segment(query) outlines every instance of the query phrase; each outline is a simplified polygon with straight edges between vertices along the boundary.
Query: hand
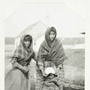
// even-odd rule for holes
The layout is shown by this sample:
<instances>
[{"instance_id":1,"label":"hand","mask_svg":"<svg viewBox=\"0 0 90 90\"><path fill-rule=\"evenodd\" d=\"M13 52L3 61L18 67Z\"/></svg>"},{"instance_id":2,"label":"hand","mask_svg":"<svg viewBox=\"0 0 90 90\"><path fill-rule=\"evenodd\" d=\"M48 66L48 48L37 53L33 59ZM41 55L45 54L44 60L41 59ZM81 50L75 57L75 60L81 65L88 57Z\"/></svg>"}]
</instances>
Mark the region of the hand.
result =
<instances>
[{"instance_id":1,"label":"hand","mask_svg":"<svg viewBox=\"0 0 90 90\"><path fill-rule=\"evenodd\" d=\"M44 66L39 66L39 70L40 69L43 76L46 76L45 71L43 67Z\"/></svg>"},{"instance_id":2,"label":"hand","mask_svg":"<svg viewBox=\"0 0 90 90\"><path fill-rule=\"evenodd\" d=\"M46 75L44 70L43 72L43 76L47 76L47 73Z\"/></svg>"},{"instance_id":3,"label":"hand","mask_svg":"<svg viewBox=\"0 0 90 90\"><path fill-rule=\"evenodd\" d=\"M63 67L61 63L58 67L59 70L62 69L62 68Z\"/></svg>"},{"instance_id":4,"label":"hand","mask_svg":"<svg viewBox=\"0 0 90 90\"><path fill-rule=\"evenodd\" d=\"M25 73L29 72L29 67L28 66L24 66L23 68L22 66L22 69Z\"/></svg>"}]
</instances>

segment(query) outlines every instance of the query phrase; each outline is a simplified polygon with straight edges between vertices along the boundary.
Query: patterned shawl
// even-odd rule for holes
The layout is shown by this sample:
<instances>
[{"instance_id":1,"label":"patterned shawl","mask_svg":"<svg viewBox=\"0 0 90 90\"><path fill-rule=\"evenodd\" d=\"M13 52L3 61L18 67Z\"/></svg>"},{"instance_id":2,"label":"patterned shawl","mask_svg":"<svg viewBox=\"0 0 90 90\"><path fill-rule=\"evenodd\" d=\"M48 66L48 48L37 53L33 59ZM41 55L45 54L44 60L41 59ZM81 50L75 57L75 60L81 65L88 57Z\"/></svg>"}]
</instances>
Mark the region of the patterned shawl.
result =
<instances>
[{"instance_id":1,"label":"patterned shawl","mask_svg":"<svg viewBox=\"0 0 90 90\"><path fill-rule=\"evenodd\" d=\"M49 35L52 29L50 28L48 28L45 34L45 39L42 43L39 49L38 55L38 59L39 61L44 63L44 61L48 60L46 61L50 60L48 61L53 61L57 67L60 63L61 65L63 62L66 58L65 53L63 47L61 43L56 37L56 35L55 36L54 40L52 41L54 42L51 41ZM55 32L55 35L56 33L56 29L52 30Z\"/></svg>"},{"instance_id":2,"label":"patterned shawl","mask_svg":"<svg viewBox=\"0 0 90 90\"><path fill-rule=\"evenodd\" d=\"M32 55L33 54L32 43L31 44L29 48L26 48L24 44L24 39L26 35L25 35L21 38L19 46L17 47L12 58L13 61L13 58L17 58L18 62L21 61L22 63L27 61L29 58L30 60L30 58Z\"/></svg>"}]
</instances>

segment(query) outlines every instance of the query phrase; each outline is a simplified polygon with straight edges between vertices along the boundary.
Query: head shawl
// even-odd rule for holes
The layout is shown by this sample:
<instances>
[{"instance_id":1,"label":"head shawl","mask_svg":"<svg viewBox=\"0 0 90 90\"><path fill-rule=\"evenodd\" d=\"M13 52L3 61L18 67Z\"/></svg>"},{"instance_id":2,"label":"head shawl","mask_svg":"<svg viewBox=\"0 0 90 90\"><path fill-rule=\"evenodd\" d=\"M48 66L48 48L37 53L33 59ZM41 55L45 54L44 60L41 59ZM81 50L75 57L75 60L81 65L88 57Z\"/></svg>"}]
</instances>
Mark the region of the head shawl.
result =
<instances>
[{"instance_id":1,"label":"head shawl","mask_svg":"<svg viewBox=\"0 0 90 90\"><path fill-rule=\"evenodd\" d=\"M52 30L55 34L55 36L54 40L55 40L57 33L55 28L54 27L51 27L47 28L45 35L45 39L48 45L51 47L52 43L52 41L50 39L50 33Z\"/></svg>"},{"instance_id":2,"label":"head shawl","mask_svg":"<svg viewBox=\"0 0 90 90\"><path fill-rule=\"evenodd\" d=\"M64 50L62 45L60 41L60 40L57 39L55 35L55 37L53 42L50 42L49 34L52 29L51 28L53 27L49 28L48 28L45 34L45 39L42 43L39 49L38 56L38 60L43 62L43 61L47 60L48 61L49 60L55 62L56 66L57 65L61 63L63 63L63 62L66 58ZM53 29L55 33L56 36L56 30L53 26L54 29Z\"/></svg>"},{"instance_id":3,"label":"head shawl","mask_svg":"<svg viewBox=\"0 0 90 90\"><path fill-rule=\"evenodd\" d=\"M19 45L16 49L14 53L13 58L17 58L21 60L21 59L25 59L33 52L32 45L32 36L28 35L24 35L24 37L23 35L20 41ZM24 41L26 38L29 42L30 40L30 45L27 49L25 46Z\"/></svg>"}]
</instances>

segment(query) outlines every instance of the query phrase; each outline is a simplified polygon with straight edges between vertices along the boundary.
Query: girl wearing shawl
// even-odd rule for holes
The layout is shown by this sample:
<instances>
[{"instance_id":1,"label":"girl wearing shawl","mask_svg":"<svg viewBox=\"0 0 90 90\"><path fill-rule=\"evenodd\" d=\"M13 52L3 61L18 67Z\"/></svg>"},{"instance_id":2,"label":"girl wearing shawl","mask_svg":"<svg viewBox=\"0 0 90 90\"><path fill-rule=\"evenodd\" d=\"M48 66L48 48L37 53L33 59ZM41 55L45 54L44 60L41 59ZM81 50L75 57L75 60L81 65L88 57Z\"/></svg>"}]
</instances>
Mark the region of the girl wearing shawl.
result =
<instances>
[{"instance_id":1,"label":"girl wearing shawl","mask_svg":"<svg viewBox=\"0 0 90 90\"><path fill-rule=\"evenodd\" d=\"M15 51L11 61L13 67L7 74L5 78L5 90L28 90L28 86L29 74L28 76L29 69L28 65L29 65L32 58L34 58L34 54L35 55L32 48L32 37L30 35L26 35L22 37L19 45Z\"/></svg>"},{"instance_id":2,"label":"girl wearing shawl","mask_svg":"<svg viewBox=\"0 0 90 90\"><path fill-rule=\"evenodd\" d=\"M64 50L62 45L60 41L56 38L57 34L56 29L53 27L49 27L46 32L45 35L45 39L42 43L39 49L38 54L38 58L37 56L38 61L37 66L37 75L36 86L36 90L63 90L63 75L64 77L63 63L66 58ZM57 78L56 77L55 82L59 83L58 84L58 88L57 89L56 85L52 84L54 85L49 85L49 82L48 84L49 86L45 88L45 86L44 86L47 81L45 81L44 77L45 73L45 71L44 73L46 67L52 67L56 70Z\"/></svg>"}]
</instances>

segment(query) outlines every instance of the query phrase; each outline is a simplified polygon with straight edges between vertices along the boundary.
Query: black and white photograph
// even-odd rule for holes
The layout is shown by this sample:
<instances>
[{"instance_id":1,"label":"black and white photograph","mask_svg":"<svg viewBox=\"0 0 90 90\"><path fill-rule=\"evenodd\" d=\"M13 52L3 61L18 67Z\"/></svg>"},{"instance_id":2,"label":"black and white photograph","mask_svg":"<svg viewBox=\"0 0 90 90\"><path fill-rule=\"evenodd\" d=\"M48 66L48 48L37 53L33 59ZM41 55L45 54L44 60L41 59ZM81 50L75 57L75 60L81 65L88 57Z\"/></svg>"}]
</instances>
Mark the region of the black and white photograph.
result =
<instances>
[{"instance_id":1,"label":"black and white photograph","mask_svg":"<svg viewBox=\"0 0 90 90\"><path fill-rule=\"evenodd\" d=\"M85 50L86 46L85 44L86 40L87 20L86 15L87 17L86 4L85 0L63 0L43 1L39 0L33 1L25 0L15 1L7 0L8 4L7 2L5 9L8 5L10 7L6 8L11 10L11 12L6 12L7 14L6 19L5 17L3 21L4 29L4 81L4 90L86 90L85 87Z\"/></svg>"}]
</instances>

